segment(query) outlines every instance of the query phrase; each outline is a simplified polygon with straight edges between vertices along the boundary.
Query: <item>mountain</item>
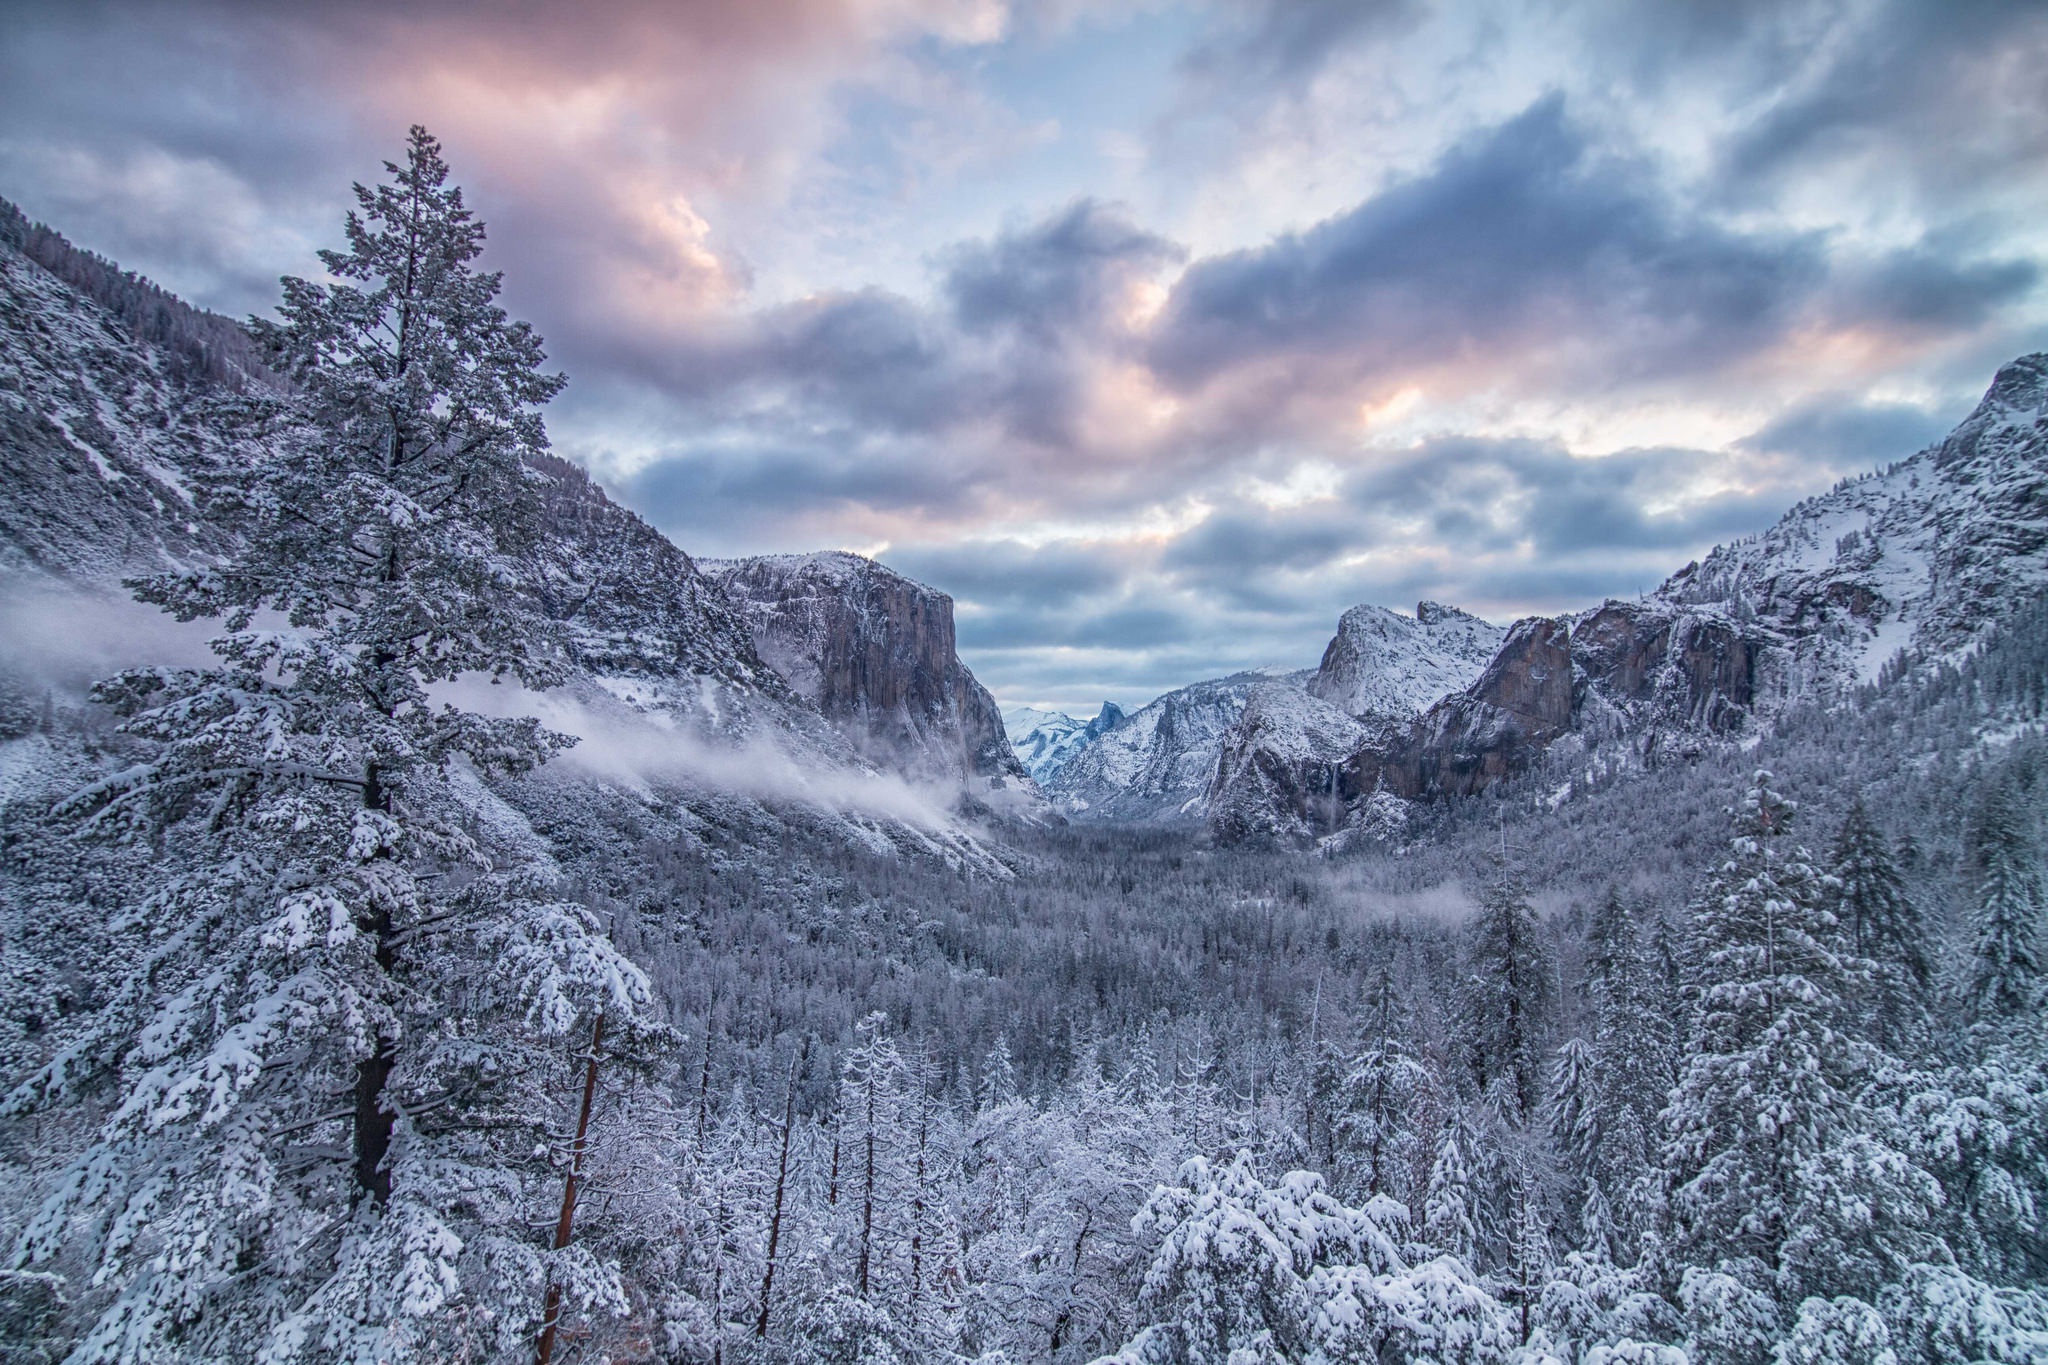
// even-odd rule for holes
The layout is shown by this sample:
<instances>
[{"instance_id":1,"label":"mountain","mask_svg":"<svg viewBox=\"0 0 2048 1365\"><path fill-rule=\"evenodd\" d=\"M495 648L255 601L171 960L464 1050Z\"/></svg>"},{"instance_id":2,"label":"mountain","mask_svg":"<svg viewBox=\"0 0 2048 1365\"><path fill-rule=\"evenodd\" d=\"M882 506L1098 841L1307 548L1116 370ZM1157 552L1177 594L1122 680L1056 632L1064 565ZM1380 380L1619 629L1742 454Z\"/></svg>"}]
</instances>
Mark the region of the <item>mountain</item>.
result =
<instances>
[{"instance_id":1,"label":"mountain","mask_svg":"<svg viewBox=\"0 0 2048 1365\"><path fill-rule=\"evenodd\" d=\"M857 554L830 552L704 562L705 567L747 623L755 650L804 698L845 733L858 751L883 767L915 779L961 784L977 798L1036 804L1035 784L1011 748L997 703L957 658L952 598Z\"/></svg>"},{"instance_id":2,"label":"mountain","mask_svg":"<svg viewBox=\"0 0 2048 1365\"><path fill-rule=\"evenodd\" d=\"M1002 714L1004 729L1014 752L1035 781L1044 786L1073 756L1124 720L1124 711L1106 700L1097 715L1087 721L1062 713L1020 706Z\"/></svg>"},{"instance_id":3,"label":"mountain","mask_svg":"<svg viewBox=\"0 0 2048 1365\"><path fill-rule=\"evenodd\" d=\"M1350 737L1326 715L1272 698L1258 709L1256 733L1234 735L1209 800L1212 830L1221 837L1299 840L1372 822L1386 800L1421 801L1474 794L1531 765L1569 737L1604 764L1652 766L1768 730L1774 716L1794 700L1842 700L1896 667L1956 661L2048 584L2048 354L2035 354L2003 366L1977 408L1939 445L1798 504L1767 532L1717 548L1643 598L1514 624L1477 677L1402 724L1370 726ZM1374 670L1351 661L1368 659L1403 685L1423 669L1406 665L1416 634L1368 611L1349 613L1308 691L1370 715ZM1486 638L1475 628L1461 628L1465 646Z\"/></svg>"},{"instance_id":4,"label":"mountain","mask_svg":"<svg viewBox=\"0 0 2048 1365\"><path fill-rule=\"evenodd\" d=\"M1045 782L1056 803L1077 819L1202 823L1225 839L1260 838L1300 839L1331 824L1341 762L1391 721L1404 720L1479 676L1505 634L1502 629L1455 608L1424 601L1412 617L1367 604L1346 612L1316 671L1265 670L1197 684L1160 698L1069 758Z\"/></svg>"},{"instance_id":5,"label":"mountain","mask_svg":"<svg viewBox=\"0 0 2048 1365\"><path fill-rule=\"evenodd\" d=\"M1202 682L1166 694L1121 720L1066 762L1047 783L1047 792L1058 809L1075 819L1092 822L1199 823L1207 813L1206 801L1225 739L1255 690L1263 684L1290 680L1298 688L1307 674L1254 671Z\"/></svg>"},{"instance_id":6,"label":"mountain","mask_svg":"<svg viewBox=\"0 0 2048 1365\"><path fill-rule=\"evenodd\" d=\"M209 495L294 432L286 388L257 365L247 339L230 320L194 309L0 206L0 435L7 475L0 483L0 617L18 640L33 636L37 647L0 651L0 740L27 732L49 696L75 705L86 681L135 663L202 657L206 623L182 629L129 599L119 580L138 573L203 566L237 544L232 504ZM695 561L566 460L541 455L528 466L539 532L522 551L507 591L524 594L564 628L573 667L567 686L541 697L487 688L474 706L535 714L584 742L520 789L536 801L616 825L650 803L693 828L732 820L768 829L795 819L859 840L988 861L946 806L904 786L931 778L931 763L894 771L851 742L841 718L828 716L759 656L750 618ZM990 773L1028 789L988 696L961 669L942 680L960 699L962 758L941 773ZM910 584L921 595L952 670L950 601ZM916 694L907 679L868 678L881 695Z\"/></svg>"},{"instance_id":7,"label":"mountain","mask_svg":"<svg viewBox=\"0 0 2048 1365\"><path fill-rule=\"evenodd\" d=\"M1419 603L1412 618L1372 604L1355 606L1345 613L1306 691L1351 716L1407 717L1417 714L1441 698L1469 686L1483 670L1505 637L1505 630L1455 608L1427 601Z\"/></svg>"}]
</instances>

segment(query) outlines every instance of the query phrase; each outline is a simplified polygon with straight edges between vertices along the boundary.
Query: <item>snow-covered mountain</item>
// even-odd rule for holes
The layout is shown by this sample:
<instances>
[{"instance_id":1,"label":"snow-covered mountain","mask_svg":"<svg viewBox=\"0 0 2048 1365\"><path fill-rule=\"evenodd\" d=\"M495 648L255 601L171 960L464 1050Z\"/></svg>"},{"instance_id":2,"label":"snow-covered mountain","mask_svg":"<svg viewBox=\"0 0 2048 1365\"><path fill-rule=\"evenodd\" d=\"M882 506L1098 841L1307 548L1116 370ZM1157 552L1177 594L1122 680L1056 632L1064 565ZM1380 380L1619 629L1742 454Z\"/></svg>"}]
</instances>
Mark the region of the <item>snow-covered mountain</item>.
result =
<instances>
[{"instance_id":1,"label":"snow-covered mountain","mask_svg":"<svg viewBox=\"0 0 2048 1365\"><path fill-rule=\"evenodd\" d=\"M118 580L130 574L202 565L236 543L232 507L208 499L211 488L291 434L283 391L255 366L217 361L239 334L229 320L199 313L0 206L0 447L7 451L7 477L0 481L0 603L12 628L32 621L39 642L80 634L119 637L140 620L158 633L122 652L120 637L101 641L83 662L0 649L0 717L33 717L55 673L72 686L126 664L154 661L163 617L129 602ZM933 777L930 763L892 769L886 753L853 743L847 727L760 658L747 617L688 555L566 461L543 455L528 467L540 526L506 589L527 595L563 628L574 668L568 685L544 697L490 693L476 705L532 712L585 741L532 782L552 802L702 800L737 819L745 807L804 810L853 839L926 847L931 834L912 825L944 826L945 857L965 849L944 795L907 787ZM974 763L1025 789L1030 785L1004 739L993 702L964 671L947 679L968 719L961 758L946 770L985 798L988 781L966 782ZM942 607L943 658L952 662L950 601L916 587ZM195 653L206 631L195 625L182 648Z\"/></svg>"},{"instance_id":2,"label":"snow-covered mountain","mask_svg":"<svg viewBox=\"0 0 2048 1365\"><path fill-rule=\"evenodd\" d=\"M1350 716L1405 717L1415 715L1445 696L1469 686L1485 668L1507 633L1504 629L1455 608L1425 600L1411 617L1368 603L1347 610L1306 690Z\"/></svg>"},{"instance_id":3,"label":"snow-covered mountain","mask_svg":"<svg viewBox=\"0 0 2048 1365\"><path fill-rule=\"evenodd\" d=\"M1106 700L1097 714L1086 720L1063 713L1024 707L1013 708L1002 715L1006 736L1022 765L1041 786L1046 785L1059 770L1079 752L1125 719L1121 709Z\"/></svg>"},{"instance_id":4,"label":"snow-covered mountain","mask_svg":"<svg viewBox=\"0 0 2048 1365\"><path fill-rule=\"evenodd\" d=\"M1402 724L1367 725L1355 737L1300 703L1271 697L1230 743L1209 801L1213 829L1225 837L1307 838L1375 820L1380 803L1468 795L1531 765L1561 739L1614 749L1620 761L1649 764L1765 729L1787 701L1846 697L1898 660L1953 661L2048 584L2048 354L2035 354L2002 367L1982 402L1946 441L1793 507L1770 531L1716 549L1639 601L1613 601L1563 617L1523 619L1505 634L1461 623L1456 667L1428 673L1432 685L1467 667L1489 636L1499 645L1473 677ZM1388 613L1350 612L1309 690L1319 698L1343 698L1356 715L1375 711L1367 695L1411 699L1426 689L1400 690L1427 670L1408 663L1420 632Z\"/></svg>"},{"instance_id":5,"label":"snow-covered mountain","mask_svg":"<svg viewBox=\"0 0 2048 1365\"><path fill-rule=\"evenodd\" d=\"M888 769L916 779L964 785L977 798L1036 805L1039 794L1010 745L997 704L956 655L952 599L864 557L842 551L702 562L704 567L746 621L756 650L801 696L842 729L860 752Z\"/></svg>"},{"instance_id":6,"label":"snow-covered mountain","mask_svg":"<svg viewBox=\"0 0 2048 1365\"><path fill-rule=\"evenodd\" d=\"M1046 788L1058 809L1078 820L1150 823L1199 823L1207 814L1207 796L1226 737L1255 689L1275 681L1299 689L1309 675L1262 669L1198 683L1168 693L1126 717L1085 747L1054 774Z\"/></svg>"}]
</instances>

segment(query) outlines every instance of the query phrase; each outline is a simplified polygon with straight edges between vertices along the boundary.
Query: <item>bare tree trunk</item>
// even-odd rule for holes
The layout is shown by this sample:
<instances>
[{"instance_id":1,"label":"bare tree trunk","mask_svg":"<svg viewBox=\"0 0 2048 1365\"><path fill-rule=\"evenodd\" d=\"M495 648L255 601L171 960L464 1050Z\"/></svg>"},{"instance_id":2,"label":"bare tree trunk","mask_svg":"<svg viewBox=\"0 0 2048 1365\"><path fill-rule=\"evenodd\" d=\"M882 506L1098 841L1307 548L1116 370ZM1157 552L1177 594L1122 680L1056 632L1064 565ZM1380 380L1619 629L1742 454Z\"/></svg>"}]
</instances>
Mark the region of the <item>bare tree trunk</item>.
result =
<instances>
[{"instance_id":1,"label":"bare tree trunk","mask_svg":"<svg viewBox=\"0 0 2048 1365\"><path fill-rule=\"evenodd\" d=\"M912 1326L916 1323L923 1280L923 1234L925 1225L927 1158L930 1112L927 1054L921 1050L916 1076L918 1104L918 1123L912 1207L912 1222L910 1244L910 1280L908 1292L908 1305Z\"/></svg>"},{"instance_id":2,"label":"bare tree trunk","mask_svg":"<svg viewBox=\"0 0 2048 1365\"><path fill-rule=\"evenodd\" d=\"M352 1142L357 1201L366 1193L377 1205L387 1203L391 1190L391 1174L385 1164L395 1129L396 1116L387 1103L385 1094L396 1060L395 1043L380 1031L371 1054L357 1065ZM375 959L387 978L395 967L396 953L392 943L393 927L388 908L381 904L359 916L359 927L376 938ZM390 800L374 762L365 767L362 795L362 805L366 810L389 812ZM378 654L378 663L388 666L388 656Z\"/></svg>"},{"instance_id":3,"label":"bare tree trunk","mask_svg":"<svg viewBox=\"0 0 2048 1365\"><path fill-rule=\"evenodd\" d=\"M877 1095L878 1078L870 1071L866 1081L866 1091L861 1231L857 1271L857 1287L860 1298L869 1298L872 1242L876 1191Z\"/></svg>"},{"instance_id":4,"label":"bare tree trunk","mask_svg":"<svg viewBox=\"0 0 2048 1365\"><path fill-rule=\"evenodd\" d=\"M553 1246L558 1251L565 1249L572 1239L572 1225L583 1161L587 1150L588 1127L593 1106L605 1017L601 1010L594 1020L580 1110ZM551 1276L544 1303L543 1325L538 1344L537 1365L550 1365L561 1312L562 1287Z\"/></svg>"},{"instance_id":5,"label":"bare tree trunk","mask_svg":"<svg viewBox=\"0 0 2048 1365\"><path fill-rule=\"evenodd\" d=\"M786 1089L785 1107L780 1134L778 1168L766 1249L766 1261L761 1292L761 1303L755 1331L756 1338L765 1339L769 1331L773 1284L778 1262L778 1251L782 1225L793 1124L795 1088L798 1059L792 1055Z\"/></svg>"}]
</instances>

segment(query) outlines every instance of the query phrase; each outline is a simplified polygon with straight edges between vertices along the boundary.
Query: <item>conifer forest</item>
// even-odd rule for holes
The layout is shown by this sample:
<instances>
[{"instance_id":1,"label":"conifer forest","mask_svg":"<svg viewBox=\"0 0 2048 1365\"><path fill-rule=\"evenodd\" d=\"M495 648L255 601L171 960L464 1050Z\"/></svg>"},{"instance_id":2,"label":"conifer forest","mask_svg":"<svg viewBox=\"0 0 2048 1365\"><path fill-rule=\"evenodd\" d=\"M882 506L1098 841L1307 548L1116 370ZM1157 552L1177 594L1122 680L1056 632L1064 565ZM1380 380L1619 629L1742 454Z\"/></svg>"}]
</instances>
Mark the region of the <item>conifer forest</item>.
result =
<instances>
[{"instance_id":1,"label":"conifer forest","mask_svg":"<svg viewBox=\"0 0 2048 1365\"><path fill-rule=\"evenodd\" d=\"M0 1363L346 1362L350 1365L1940 1365L2048 1360L2048 355L2011 357L1955 433L1806 500L1636 597L1498 626L1449 607L1349 612L1318 669L1233 674L1096 718L1005 712L955 654L952 598L854 554L694 559L550 445L550 407L574 380L514 313L451 150L417 126L330 225L318 262L246 325L193 306L8 206L0 222L0 563L9 604L0 663Z\"/></svg>"}]
</instances>

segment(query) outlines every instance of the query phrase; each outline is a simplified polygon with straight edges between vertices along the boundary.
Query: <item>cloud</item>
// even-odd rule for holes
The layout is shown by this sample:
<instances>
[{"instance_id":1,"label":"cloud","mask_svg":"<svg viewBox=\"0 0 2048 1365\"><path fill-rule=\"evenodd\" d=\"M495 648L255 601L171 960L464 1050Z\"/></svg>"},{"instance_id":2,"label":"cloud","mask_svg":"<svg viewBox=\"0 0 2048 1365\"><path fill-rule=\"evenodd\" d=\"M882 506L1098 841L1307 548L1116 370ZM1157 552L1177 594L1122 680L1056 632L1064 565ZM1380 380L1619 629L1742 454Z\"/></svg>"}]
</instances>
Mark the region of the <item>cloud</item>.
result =
<instances>
[{"instance_id":1,"label":"cloud","mask_svg":"<svg viewBox=\"0 0 2048 1365\"><path fill-rule=\"evenodd\" d=\"M1824 395L1801 404L1737 442L1743 450L1786 453L1806 461L1861 469L1903 458L1939 441L1964 414L1960 412L1938 414L1913 404L1868 402L1854 395Z\"/></svg>"},{"instance_id":2,"label":"cloud","mask_svg":"<svg viewBox=\"0 0 2048 1365\"><path fill-rule=\"evenodd\" d=\"M968 660L1008 697L1091 702L1259 663L1310 662L1345 605L1441 597L1502 615L1564 608L1654 582L1714 539L1758 529L1789 501L1935 437L2002 358L2042 344L2041 212L2048 207L2048 20L2037 6L1895 0L1421 7L1402 0L1207 0L1089 10L968 0L768 0L748 5L497 6L430 0L279 6L244 0L83 0L15 8L0 56L0 189L83 243L232 312L262 308L334 238L351 179L372 179L412 120L434 127L492 235L487 259L573 383L549 414L557 442L691 552L865 548L957 597Z\"/></svg>"},{"instance_id":3,"label":"cloud","mask_svg":"<svg viewBox=\"0 0 2048 1365\"><path fill-rule=\"evenodd\" d=\"M1151 352L1156 366L1182 388L1195 388L1261 364L1279 367L1282 385L1384 388L1404 376L1457 371L1465 384L1605 386L1684 375L1703 377L1765 353L1803 328L1841 323L1878 327L1969 326L2032 286L2036 267L2022 259L1960 264L1915 250L1887 253L1837 277L1825 237L1811 231L1727 228L1683 208L1658 188L1654 166L1599 147L1555 95L1450 150L1432 169L1308 230L1194 264L1174 289Z\"/></svg>"}]
</instances>

